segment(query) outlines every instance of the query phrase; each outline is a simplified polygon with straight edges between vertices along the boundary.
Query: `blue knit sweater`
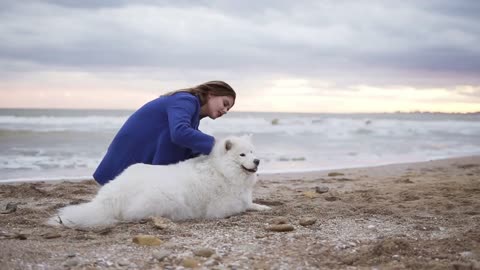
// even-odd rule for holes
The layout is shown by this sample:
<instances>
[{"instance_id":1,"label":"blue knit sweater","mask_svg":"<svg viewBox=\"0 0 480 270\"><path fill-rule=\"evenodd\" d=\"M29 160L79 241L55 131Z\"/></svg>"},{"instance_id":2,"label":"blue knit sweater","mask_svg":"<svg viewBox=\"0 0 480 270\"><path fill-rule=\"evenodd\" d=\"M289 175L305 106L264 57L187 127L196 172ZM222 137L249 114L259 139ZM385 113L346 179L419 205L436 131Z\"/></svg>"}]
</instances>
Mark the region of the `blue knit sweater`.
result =
<instances>
[{"instance_id":1,"label":"blue knit sweater","mask_svg":"<svg viewBox=\"0 0 480 270\"><path fill-rule=\"evenodd\" d=\"M197 96L185 92L181 92L170 96L163 96L149 102L132 114L121 128L111 143L105 156L92 176L99 184L103 185L113 179L129 166L136 163L141 163L159 165L173 164L187 159L199 154L210 154L214 144L214 137L203 133L198 130L200 118L200 102Z\"/></svg>"}]
</instances>

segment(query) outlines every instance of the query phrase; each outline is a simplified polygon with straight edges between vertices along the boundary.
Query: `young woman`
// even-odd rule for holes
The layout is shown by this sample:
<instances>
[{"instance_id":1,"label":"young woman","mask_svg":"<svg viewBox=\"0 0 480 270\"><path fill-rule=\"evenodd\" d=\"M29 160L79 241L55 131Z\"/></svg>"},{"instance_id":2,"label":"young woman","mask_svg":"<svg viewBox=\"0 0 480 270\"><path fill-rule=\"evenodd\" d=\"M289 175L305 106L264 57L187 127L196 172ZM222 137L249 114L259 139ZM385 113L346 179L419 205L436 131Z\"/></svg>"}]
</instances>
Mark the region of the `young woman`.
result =
<instances>
[{"instance_id":1,"label":"young woman","mask_svg":"<svg viewBox=\"0 0 480 270\"><path fill-rule=\"evenodd\" d=\"M160 165L173 164L196 156L200 154L209 154L213 147L215 141L213 137L198 130L200 119L207 116L213 119L223 116L234 105L236 94L232 87L222 81L211 81L194 87L171 92L149 102L132 114L121 128L111 143L105 156L94 173L93 177L101 186L112 180L130 165L137 163Z\"/></svg>"}]
</instances>

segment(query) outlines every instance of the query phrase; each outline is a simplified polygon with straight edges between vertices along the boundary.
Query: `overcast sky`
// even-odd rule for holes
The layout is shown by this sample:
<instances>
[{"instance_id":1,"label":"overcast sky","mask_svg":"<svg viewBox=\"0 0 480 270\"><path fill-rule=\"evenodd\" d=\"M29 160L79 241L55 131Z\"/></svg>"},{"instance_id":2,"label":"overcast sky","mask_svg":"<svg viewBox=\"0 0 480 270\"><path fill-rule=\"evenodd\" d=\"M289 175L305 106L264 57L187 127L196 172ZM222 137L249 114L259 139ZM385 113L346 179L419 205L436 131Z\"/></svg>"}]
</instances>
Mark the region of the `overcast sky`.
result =
<instances>
[{"instance_id":1,"label":"overcast sky","mask_svg":"<svg viewBox=\"0 0 480 270\"><path fill-rule=\"evenodd\" d=\"M302 1L235 1L73 0L1 0L0 6L0 107L109 108L135 108L167 91L191 86L210 80L223 80L232 85L238 94L235 110L245 111L360 112L415 111L471 112L480 110L480 0L366 1Z\"/></svg>"}]
</instances>

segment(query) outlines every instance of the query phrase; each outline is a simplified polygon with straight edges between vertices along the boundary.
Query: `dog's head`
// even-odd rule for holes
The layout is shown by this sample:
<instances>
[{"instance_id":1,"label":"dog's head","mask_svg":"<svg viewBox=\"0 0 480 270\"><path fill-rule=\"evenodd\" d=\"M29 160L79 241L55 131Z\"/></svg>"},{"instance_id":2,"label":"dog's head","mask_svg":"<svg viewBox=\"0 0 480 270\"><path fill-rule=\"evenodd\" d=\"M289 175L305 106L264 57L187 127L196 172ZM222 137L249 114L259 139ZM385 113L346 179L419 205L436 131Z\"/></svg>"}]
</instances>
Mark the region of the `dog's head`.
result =
<instances>
[{"instance_id":1,"label":"dog's head","mask_svg":"<svg viewBox=\"0 0 480 270\"><path fill-rule=\"evenodd\" d=\"M216 143L213 153L215 161L219 170L220 170L225 174L234 174L249 175L254 174L257 172L260 161L256 156L254 152L254 147L251 141L251 136L232 137L234 136L223 139Z\"/></svg>"}]
</instances>

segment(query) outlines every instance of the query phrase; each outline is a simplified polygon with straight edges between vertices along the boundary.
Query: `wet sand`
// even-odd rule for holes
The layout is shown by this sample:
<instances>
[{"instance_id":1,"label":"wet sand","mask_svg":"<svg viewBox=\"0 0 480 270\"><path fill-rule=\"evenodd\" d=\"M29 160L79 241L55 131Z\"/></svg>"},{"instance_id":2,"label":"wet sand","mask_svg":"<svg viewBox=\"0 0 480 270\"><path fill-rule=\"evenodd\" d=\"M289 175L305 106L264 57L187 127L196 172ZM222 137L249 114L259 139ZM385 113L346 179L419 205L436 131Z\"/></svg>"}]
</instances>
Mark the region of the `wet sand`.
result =
<instances>
[{"instance_id":1,"label":"wet sand","mask_svg":"<svg viewBox=\"0 0 480 270\"><path fill-rule=\"evenodd\" d=\"M480 157L463 158L365 168L306 173L260 175L254 194L255 201L273 207L270 212L249 212L219 220L195 220L173 223L165 222L163 230L150 219L134 223L122 223L110 229L84 231L65 228L53 228L43 224L61 206L89 201L99 188L93 181L17 183L0 185L0 269L171 269L195 267L202 269L368 269L374 267L381 269L480 269ZM151 235L161 240L160 244L152 246L139 245L131 240L138 235ZM277 232L270 230L272 225L281 225L289 231Z\"/></svg>"}]
</instances>

